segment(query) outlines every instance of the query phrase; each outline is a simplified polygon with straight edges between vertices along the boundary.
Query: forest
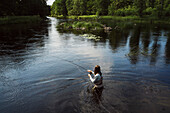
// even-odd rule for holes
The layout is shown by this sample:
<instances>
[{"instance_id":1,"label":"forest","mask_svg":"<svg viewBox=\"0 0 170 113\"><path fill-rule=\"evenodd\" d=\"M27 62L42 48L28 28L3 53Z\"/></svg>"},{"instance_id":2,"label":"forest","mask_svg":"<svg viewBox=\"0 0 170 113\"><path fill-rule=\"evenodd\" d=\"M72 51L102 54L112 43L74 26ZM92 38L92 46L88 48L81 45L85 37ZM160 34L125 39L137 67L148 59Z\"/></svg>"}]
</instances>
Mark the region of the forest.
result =
<instances>
[{"instance_id":1,"label":"forest","mask_svg":"<svg viewBox=\"0 0 170 113\"><path fill-rule=\"evenodd\" d=\"M165 17L169 17L170 15L170 0L55 0L52 6L51 7L51 15L54 16L61 15L65 16L69 16L76 15L74 16L87 15L102 15L121 16L129 16L133 15L142 17L145 16L159 17L160 18Z\"/></svg>"},{"instance_id":2,"label":"forest","mask_svg":"<svg viewBox=\"0 0 170 113\"><path fill-rule=\"evenodd\" d=\"M46 3L46 0L0 0L0 17L13 16L26 16L39 15L39 16L43 17L49 14L49 9Z\"/></svg>"}]
</instances>

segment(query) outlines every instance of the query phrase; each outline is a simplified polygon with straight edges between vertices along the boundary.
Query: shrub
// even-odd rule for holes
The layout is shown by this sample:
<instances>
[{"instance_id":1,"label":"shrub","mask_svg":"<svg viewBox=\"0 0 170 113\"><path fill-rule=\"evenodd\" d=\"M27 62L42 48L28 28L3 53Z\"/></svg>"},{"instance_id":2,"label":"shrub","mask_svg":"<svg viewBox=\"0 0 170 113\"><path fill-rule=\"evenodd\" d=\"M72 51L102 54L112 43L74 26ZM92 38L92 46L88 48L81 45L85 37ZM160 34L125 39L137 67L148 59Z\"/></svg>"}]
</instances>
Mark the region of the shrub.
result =
<instances>
[{"instance_id":1,"label":"shrub","mask_svg":"<svg viewBox=\"0 0 170 113\"><path fill-rule=\"evenodd\" d=\"M156 16L157 14L156 8L149 7L147 8L143 11L145 15L147 15Z\"/></svg>"},{"instance_id":2,"label":"shrub","mask_svg":"<svg viewBox=\"0 0 170 113\"><path fill-rule=\"evenodd\" d=\"M118 16L126 16L133 15L137 15L137 8L133 6L134 7L129 6L128 7L122 8L115 11L114 14Z\"/></svg>"},{"instance_id":3,"label":"shrub","mask_svg":"<svg viewBox=\"0 0 170 113\"><path fill-rule=\"evenodd\" d=\"M130 5L124 9L125 11L124 12L126 16L133 15L137 15L137 8L134 6L131 7Z\"/></svg>"},{"instance_id":4,"label":"shrub","mask_svg":"<svg viewBox=\"0 0 170 113\"><path fill-rule=\"evenodd\" d=\"M124 9L122 8L123 9L119 9L114 12L115 15L120 16L125 16Z\"/></svg>"}]
</instances>

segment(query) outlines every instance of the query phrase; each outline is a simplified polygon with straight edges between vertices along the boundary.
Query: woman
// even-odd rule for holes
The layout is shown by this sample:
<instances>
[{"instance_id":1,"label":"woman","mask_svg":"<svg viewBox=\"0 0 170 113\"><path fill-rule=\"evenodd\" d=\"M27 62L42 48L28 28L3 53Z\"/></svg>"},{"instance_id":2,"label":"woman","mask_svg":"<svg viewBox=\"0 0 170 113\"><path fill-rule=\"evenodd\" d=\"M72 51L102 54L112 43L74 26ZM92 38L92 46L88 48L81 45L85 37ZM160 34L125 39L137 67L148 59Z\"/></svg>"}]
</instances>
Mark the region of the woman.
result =
<instances>
[{"instance_id":1,"label":"woman","mask_svg":"<svg viewBox=\"0 0 170 113\"><path fill-rule=\"evenodd\" d=\"M102 81L103 79L102 74L100 68L99 64L98 66L97 64L94 69L94 72L90 70L86 70L89 72L88 76L89 76L91 81L95 84L94 88L102 88L103 86Z\"/></svg>"}]
</instances>

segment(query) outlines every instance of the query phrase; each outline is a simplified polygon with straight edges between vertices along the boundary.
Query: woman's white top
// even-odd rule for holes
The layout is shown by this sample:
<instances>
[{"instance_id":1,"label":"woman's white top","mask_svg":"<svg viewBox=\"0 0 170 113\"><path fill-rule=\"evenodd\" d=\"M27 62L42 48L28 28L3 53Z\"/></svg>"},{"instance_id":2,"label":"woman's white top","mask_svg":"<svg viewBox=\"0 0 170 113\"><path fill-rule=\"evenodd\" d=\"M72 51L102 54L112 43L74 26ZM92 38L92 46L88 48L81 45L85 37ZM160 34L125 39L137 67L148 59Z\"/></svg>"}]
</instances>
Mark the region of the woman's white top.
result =
<instances>
[{"instance_id":1,"label":"woman's white top","mask_svg":"<svg viewBox=\"0 0 170 113\"><path fill-rule=\"evenodd\" d=\"M90 80L94 83L97 88L98 86L98 88L103 86L102 83L102 76L99 74L94 75L94 71L93 73L92 71L93 74L90 74Z\"/></svg>"}]
</instances>

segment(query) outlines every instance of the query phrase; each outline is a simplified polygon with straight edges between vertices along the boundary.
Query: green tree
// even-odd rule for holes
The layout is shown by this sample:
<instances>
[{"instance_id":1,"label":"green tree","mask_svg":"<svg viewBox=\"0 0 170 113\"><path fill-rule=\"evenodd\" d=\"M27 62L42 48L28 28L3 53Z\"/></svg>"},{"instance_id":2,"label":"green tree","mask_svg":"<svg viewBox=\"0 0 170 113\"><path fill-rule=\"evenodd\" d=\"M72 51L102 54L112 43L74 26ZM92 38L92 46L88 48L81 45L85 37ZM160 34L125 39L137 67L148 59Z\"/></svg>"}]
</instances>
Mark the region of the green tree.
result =
<instances>
[{"instance_id":1,"label":"green tree","mask_svg":"<svg viewBox=\"0 0 170 113\"><path fill-rule=\"evenodd\" d=\"M164 14L163 15L164 11L163 13L164 9L164 0L156 0L155 5L156 10L157 12L156 11L158 18L162 18L162 17Z\"/></svg>"},{"instance_id":2,"label":"green tree","mask_svg":"<svg viewBox=\"0 0 170 113\"><path fill-rule=\"evenodd\" d=\"M165 0L164 9L165 7L165 16L170 16L170 0Z\"/></svg>"},{"instance_id":3,"label":"green tree","mask_svg":"<svg viewBox=\"0 0 170 113\"><path fill-rule=\"evenodd\" d=\"M48 11L48 6L47 8L46 0L21 0L19 4L20 4L20 9L19 10L21 11L21 15L39 15L43 17L44 15L45 17Z\"/></svg>"},{"instance_id":4,"label":"green tree","mask_svg":"<svg viewBox=\"0 0 170 113\"><path fill-rule=\"evenodd\" d=\"M66 0L66 6L68 13L68 15L71 15L71 12L73 8L73 1L71 0Z\"/></svg>"},{"instance_id":5,"label":"green tree","mask_svg":"<svg viewBox=\"0 0 170 113\"><path fill-rule=\"evenodd\" d=\"M19 0L1 0L0 3L0 16L6 16L11 15L9 16L15 15L16 8L17 2Z\"/></svg>"},{"instance_id":6,"label":"green tree","mask_svg":"<svg viewBox=\"0 0 170 113\"><path fill-rule=\"evenodd\" d=\"M78 15L91 15L95 14L100 15L118 15L122 16L131 15L137 15L141 17L145 14L145 15L149 15L161 17L165 15L165 16L169 16L170 14L170 10L169 12L170 6L170 0L55 0L51 8L52 9L51 14L54 15Z\"/></svg>"},{"instance_id":7,"label":"green tree","mask_svg":"<svg viewBox=\"0 0 170 113\"><path fill-rule=\"evenodd\" d=\"M51 7L52 11L51 9L51 14L54 15L62 15L66 16L68 13L66 6L66 0L55 0Z\"/></svg>"},{"instance_id":8,"label":"green tree","mask_svg":"<svg viewBox=\"0 0 170 113\"><path fill-rule=\"evenodd\" d=\"M78 15L76 16L81 15L85 14L85 7L86 5L84 0L73 0L72 3L72 8L70 7L71 10L69 11L69 15Z\"/></svg>"},{"instance_id":9,"label":"green tree","mask_svg":"<svg viewBox=\"0 0 170 113\"><path fill-rule=\"evenodd\" d=\"M164 8L165 8L169 7L170 3L170 0L165 0L164 3Z\"/></svg>"},{"instance_id":10,"label":"green tree","mask_svg":"<svg viewBox=\"0 0 170 113\"><path fill-rule=\"evenodd\" d=\"M143 16L143 12L146 8L146 5L145 0L135 0L134 5L137 6L138 9L137 10L139 16L142 17Z\"/></svg>"},{"instance_id":11,"label":"green tree","mask_svg":"<svg viewBox=\"0 0 170 113\"><path fill-rule=\"evenodd\" d=\"M108 11L109 15L114 15L115 11L119 9L126 8L130 6L132 7L133 1L134 0L111 0L110 4L108 8Z\"/></svg>"},{"instance_id":12,"label":"green tree","mask_svg":"<svg viewBox=\"0 0 170 113\"><path fill-rule=\"evenodd\" d=\"M46 0L1 0L0 3L0 16L6 16L21 15L35 15L46 16L48 12L47 3L46 5Z\"/></svg>"},{"instance_id":13,"label":"green tree","mask_svg":"<svg viewBox=\"0 0 170 113\"><path fill-rule=\"evenodd\" d=\"M96 14L96 10L98 9L96 9L94 0L87 0L86 10L86 14L91 15L89 14L94 14L92 15Z\"/></svg>"},{"instance_id":14,"label":"green tree","mask_svg":"<svg viewBox=\"0 0 170 113\"><path fill-rule=\"evenodd\" d=\"M147 0L146 3L146 7L148 8L149 7L154 8L155 4L155 0Z\"/></svg>"},{"instance_id":15,"label":"green tree","mask_svg":"<svg viewBox=\"0 0 170 113\"><path fill-rule=\"evenodd\" d=\"M98 13L100 15L108 15L108 7L110 3L110 0L95 0L94 3L95 1L96 13Z\"/></svg>"}]
</instances>

